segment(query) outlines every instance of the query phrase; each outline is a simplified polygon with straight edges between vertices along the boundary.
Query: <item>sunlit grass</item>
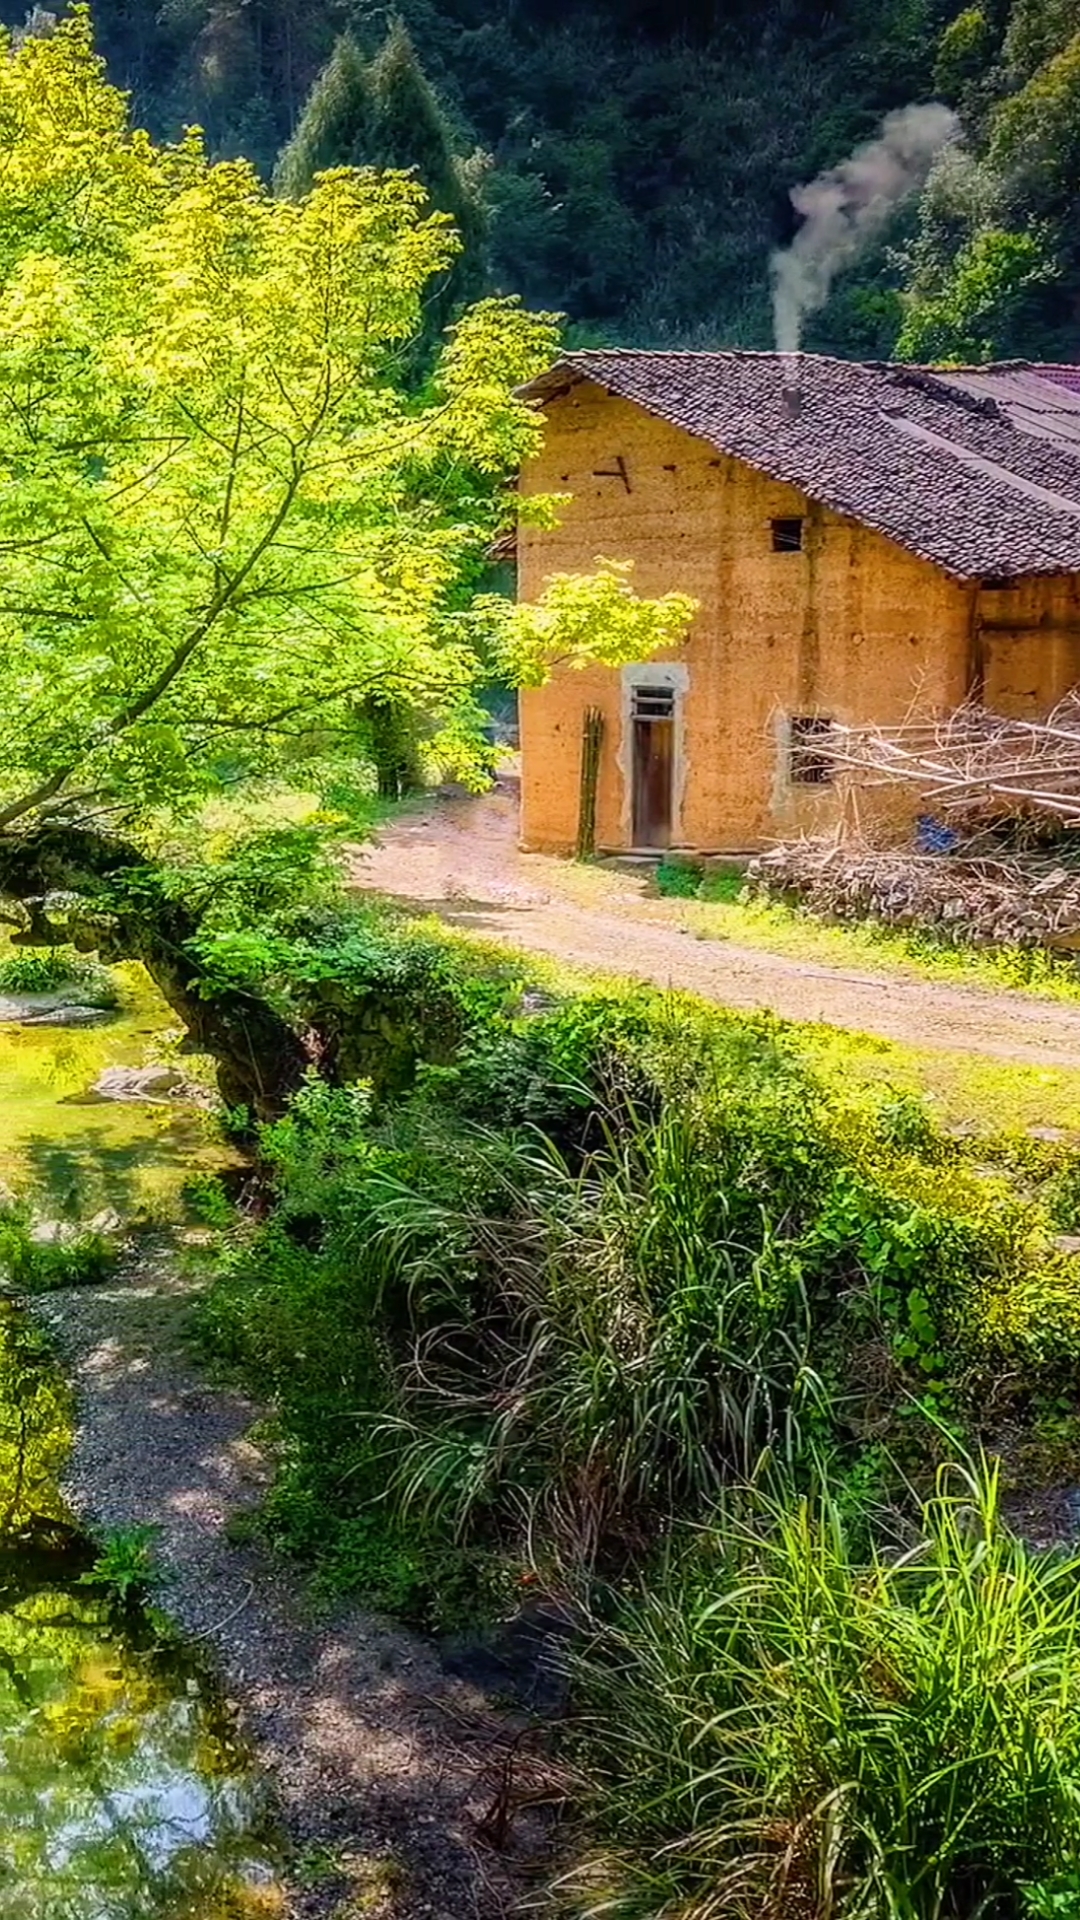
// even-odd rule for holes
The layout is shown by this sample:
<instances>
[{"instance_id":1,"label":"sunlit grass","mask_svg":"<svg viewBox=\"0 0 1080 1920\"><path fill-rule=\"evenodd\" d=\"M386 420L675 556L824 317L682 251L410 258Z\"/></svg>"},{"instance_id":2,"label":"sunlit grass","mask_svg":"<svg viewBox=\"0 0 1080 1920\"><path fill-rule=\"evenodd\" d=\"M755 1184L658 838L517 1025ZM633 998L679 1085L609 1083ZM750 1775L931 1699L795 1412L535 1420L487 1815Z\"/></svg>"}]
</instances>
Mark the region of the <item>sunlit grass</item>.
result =
<instances>
[{"instance_id":1,"label":"sunlit grass","mask_svg":"<svg viewBox=\"0 0 1080 1920\"><path fill-rule=\"evenodd\" d=\"M1009 1132L1042 1126L1080 1134L1080 1068L1044 1067L958 1050L911 1046L878 1036L821 1024L777 1020L777 1028L823 1080L848 1100L857 1089L871 1094L885 1087L929 1098L938 1117L945 1126L973 1126L984 1132ZM447 926L436 915L402 916L417 933L445 945L450 951L488 961L493 971L510 980L519 961L521 981L556 998L594 988L636 993L640 987L606 971L572 966L546 956L520 952ZM685 1000L708 1011L725 1011L691 993ZM596 873L595 869L579 868L579 874Z\"/></svg>"},{"instance_id":2,"label":"sunlit grass","mask_svg":"<svg viewBox=\"0 0 1080 1920\"><path fill-rule=\"evenodd\" d=\"M695 894L658 891L652 870L632 872L603 863L582 863L534 855L529 865L555 894L587 910L625 912L631 919L686 929L700 940L724 943L826 967L905 977L991 992L1013 991L1072 1004L1080 1003L1080 967L1072 957L1038 950L953 948L928 933L868 923L828 923L783 902L744 898L745 879L742 867L723 868L706 876Z\"/></svg>"},{"instance_id":3,"label":"sunlit grass","mask_svg":"<svg viewBox=\"0 0 1080 1920\"><path fill-rule=\"evenodd\" d=\"M927 1095L943 1125L972 1125L988 1132L1008 1132L1041 1126L1080 1133L1080 1069L1038 1067L977 1054L908 1046L873 1036L819 1025L802 1025L789 1029L797 1045L822 1079L850 1096L853 1088L891 1086L898 1092Z\"/></svg>"},{"instance_id":4,"label":"sunlit grass","mask_svg":"<svg viewBox=\"0 0 1080 1920\"><path fill-rule=\"evenodd\" d=\"M952 948L925 932L893 928L868 922L830 924L780 902L742 899L742 874L733 870L706 877L699 898L680 902L684 923L700 938L731 942L794 958L850 968L854 964L878 971L884 968L927 980L994 991L1018 991L1073 1003L1080 1002L1080 971L1072 959L1041 950Z\"/></svg>"},{"instance_id":5,"label":"sunlit grass","mask_svg":"<svg viewBox=\"0 0 1080 1920\"><path fill-rule=\"evenodd\" d=\"M426 789L395 802L378 794L374 769L362 762L342 769L339 780L329 779L324 792L278 783L246 786L207 801L198 815L198 828L210 849L222 848L239 838L287 828L321 828L365 838L385 822L431 800Z\"/></svg>"}]
</instances>

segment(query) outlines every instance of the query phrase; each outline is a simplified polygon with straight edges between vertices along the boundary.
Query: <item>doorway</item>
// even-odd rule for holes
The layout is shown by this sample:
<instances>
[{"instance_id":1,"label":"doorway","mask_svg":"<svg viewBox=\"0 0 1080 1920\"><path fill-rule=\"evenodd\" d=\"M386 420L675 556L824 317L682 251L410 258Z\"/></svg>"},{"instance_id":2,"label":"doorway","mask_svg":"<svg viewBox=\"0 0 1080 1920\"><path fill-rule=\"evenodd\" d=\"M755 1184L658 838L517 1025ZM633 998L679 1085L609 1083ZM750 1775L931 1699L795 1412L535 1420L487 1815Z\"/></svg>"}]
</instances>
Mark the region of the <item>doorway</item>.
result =
<instances>
[{"instance_id":1,"label":"doorway","mask_svg":"<svg viewBox=\"0 0 1080 1920\"><path fill-rule=\"evenodd\" d=\"M661 685L641 685L633 688L631 699L632 754L632 843L635 848L664 849L672 844L675 752L675 688Z\"/></svg>"}]
</instances>

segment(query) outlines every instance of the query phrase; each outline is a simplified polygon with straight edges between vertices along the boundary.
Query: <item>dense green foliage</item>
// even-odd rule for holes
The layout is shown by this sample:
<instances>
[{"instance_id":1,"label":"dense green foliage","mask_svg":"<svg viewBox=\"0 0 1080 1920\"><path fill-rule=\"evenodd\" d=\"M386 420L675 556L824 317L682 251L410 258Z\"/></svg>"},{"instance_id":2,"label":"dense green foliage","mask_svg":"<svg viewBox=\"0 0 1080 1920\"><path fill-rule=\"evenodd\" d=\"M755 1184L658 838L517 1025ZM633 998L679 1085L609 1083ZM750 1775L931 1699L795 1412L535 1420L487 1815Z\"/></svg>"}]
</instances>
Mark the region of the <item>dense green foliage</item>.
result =
<instances>
[{"instance_id":1,"label":"dense green foliage","mask_svg":"<svg viewBox=\"0 0 1080 1920\"><path fill-rule=\"evenodd\" d=\"M979 359L1011 355L1070 360L1076 358L1076 297L1080 267L1080 234L1075 211L1075 179L1080 150L1080 11L1071 0L1015 0L1011 8L971 7L961 12L942 39L937 76L959 108L965 132L964 149L944 155L927 186L908 260L909 303L899 349L906 357Z\"/></svg>"},{"instance_id":2,"label":"dense green foliage","mask_svg":"<svg viewBox=\"0 0 1080 1920\"><path fill-rule=\"evenodd\" d=\"M1078 1693L1080 1686L1080 1596L1074 1563L1061 1556L1030 1557L1002 1523L995 1477L945 1473L920 1512L917 1535L866 1552L854 1549L845 1513L828 1493L783 1506L757 1501L718 1531L670 1556L648 1587L624 1600L580 1666L589 1748L597 1757L596 1807L613 1844L576 1876L585 1910L635 1920L677 1912L693 1920L719 1913L858 1913L898 1920L932 1920L981 1912L1074 1915L1080 1879Z\"/></svg>"},{"instance_id":3,"label":"dense green foliage","mask_svg":"<svg viewBox=\"0 0 1080 1920\"><path fill-rule=\"evenodd\" d=\"M747 1474L764 1448L799 1466L819 1451L848 1462L875 1428L903 1453L920 1418L968 1421L1001 1376L1020 1381L995 1408L1065 1391L1080 1326L1080 1288L1071 1261L1054 1250L1053 1235L1071 1215L1065 1148L1000 1145L995 1173L962 1142L943 1135L917 1100L890 1091L844 1094L809 1070L794 1033L768 1017L734 1017L645 989L539 997L516 963L464 950L433 933L363 917L262 946L225 935L208 960L235 975L247 967L302 1015L336 1013L340 1067L368 1081L331 1089L314 1080L262 1142L278 1198L271 1224L240 1252L207 1317L208 1338L280 1391L291 1453L320 1481L319 1503L367 1509L393 1455L398 1491L457 1535L519 1540L524 1505L535 1504L549 1548L563 1528L571 1566L623 1554L666 1513L700 1510L732 1474ZM329 1396L357 1417L326 1432L317 1410ZM348 1361L339 1338L343 1322L357 1333Z\"/></svg>"},{"instance_id":4,"label":"dense green foliage","mask_svg":"<svg viewBox=\"0 0 1080 1920\"><path fill-rule=\"evenodd\" d=\"M985 1897L1009 1920L1032 1898L1070 1898L1080 1754L1068 1736L1080 1677L1080 1605L1072 1562L1032 1560L1002 1524L993 1473L947 1484L943 1463L1007 1430L1026 1434L1024 1474L1076 1472L1080 1274L1054 1238L1077 1223L1075 1150L1025 1137L967 1141L943 1133L922 1101L880 1084L862 1092L810 1069L798 1029L640 988L563 991L426 925L324 913L260 943L223 935L207 961L236 975L246 969L299 1018L334 1010L344 1086L312 1080L260 1139L273 1207L261 1225L228 1235L198 1329L207 1352L273 1398L280 1470L262 1522L327 1585L443 1628L495 1612L536 1589L596 1626L575 1657L571 1753L598 1851L572 1879L576 1910L629 1916L767 1914L781 1895L809 1914L857 1913L879 1920L959 1920Z\"/></svg>"},{"instance_id":5,"label":"dense green foliage","mask_svg":"<svg viewBox=\"0 0 1080 1920\"><path fill-rule=\"evenodd\" d=\"M338 41L324 71L316 81L299 122L275 169L276 190L297 199L310 190L319 171L344 164L392 169L416 168L435 208L453 218L463 249L436 291L428 296L427 333L435 339L460 304L483 293L487 277L485 248L487 219L483 196L483 164L479 154L464 162L456 151L454 135L425 76L403 22L397 20L375 58L366 63L355 38L347 32Z\"/></svg>"},{"instance_id":6,"label":"dense green foliage","mask_svg":"<svg viewBox=\"0 0 1080 1920\"><path fill-rule=\"evenodd\" d=\"M209 166L196 142L159 150L130 130L121 100L102 80L81 12L54 35L0 61L6 137L0 247L6 286L0 307L0 458L11 480L4 493L3 824L108 796L137 813L351 739L357 698L377 688L452 716L469 681L461 579L474 573L484 538L462 495L501 457L476 411L476 319L463 321L439 368L438 404L416 413L393 388L393 357L422 326L422 293L458 243L441 217L425 218L422 193L401 176L335 173L295 208L275 201L243 164ZM517 309L480 320L486 388L505 429L516 435L506 377L532 323ZM447 465L462 467L452 506L447 500ZM452 398L458 382L470 393L467 420ZM547 327L531 363L539 366L552 347Z\"/></svg>"},{"instance_id":7,"label":"dense green foliage","mask_svg":"<svg viewBox=\"0 0 1080 1920\"><path fill-rule=\"evenodd\" d=\"M1079 16L1072 0L991 0L962 8L956 0L844 0L836 8L800 0L769 8L695 0L673 7L585 0L557 10L546 0L491 6L483 0L402 0L395 16L374 0L174 0L160 6L96 0L100 38L116 80L133 89L137 117L172 135L186 119L205 125L213 152L246 155L293 192L321 165L359 161L417 166L435 205L452 213L470 244L441 310L489 276L496 287L563 310L589 334L637 343L770 345L767 257L794 229L789 189L843 158L892 108L937 96L960 109L966 146L941 161L920 208L905 208L868 257L844 274L806 343L844 353L929 355L1075 354L1073 314L1080 269L1073 197L1080 126L1077 85ZM26 0L8 0L0 12L16 25Z\"/></svg>"}]
</instances>

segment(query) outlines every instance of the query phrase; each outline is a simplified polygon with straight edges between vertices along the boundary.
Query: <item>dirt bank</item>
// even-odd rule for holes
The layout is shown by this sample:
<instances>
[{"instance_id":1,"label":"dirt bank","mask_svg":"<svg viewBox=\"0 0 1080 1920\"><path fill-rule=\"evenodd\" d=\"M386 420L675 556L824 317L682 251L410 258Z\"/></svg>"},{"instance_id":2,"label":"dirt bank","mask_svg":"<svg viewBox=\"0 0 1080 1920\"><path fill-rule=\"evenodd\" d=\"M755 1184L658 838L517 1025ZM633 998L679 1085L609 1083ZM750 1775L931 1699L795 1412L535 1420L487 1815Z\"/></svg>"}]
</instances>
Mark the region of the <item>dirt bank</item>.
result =
<instances>
[{"instance_id":1,"label":"dirt bank","mask_svg":"<svg viewBox=\"0 0 1080 1920\"><path fill-rule=\"evenodd\" d=\"M291 1890L287 1911L294 1916L359 1912L385 1920L492 1920L508 1911L520 1889L524 1853L496 1853L481 1843L476 1829L494 1799L514 1724L468 1685L447 1675L432 1645L358 1609L340 1608L331 1618L315 1618L296 1570L265 1548L232 1538L238 1519L256 1505L271 1470L250 1430L259 1410L239 1396L210 1386L190 1364L181 1335L197 1282L185 1278L172 1248L158 1244L144 1247L106 1288L58 1293L33 1303L52 1331L76 1387L79 1426L66 1489L77 1514L107 1529L146 1523L160 1528L161 1603L173 1619L210 1651L258 1762L273 1784L287 1834L294 1847L336 1861L340 1869Z\"/></svg>"},{"instance_id":2,"label":"dirt bank","mask_svg":"<svg viewBox=\"0 0 1080 1920\"><path fill-rule=\"evenodd\" d=\"M1034 1066L1080 1068L1080 1007L1020 994L934 984L894 971L831 968L697 936L688 910L676 900L646 897L646 876L579 866L517 851L517 784L505 779L494 792L479 799L437 799L388 825L374 845L356 850L351 872L356 886L431 909L454 926L491 940L577 965L695 992L729 1008L771 1010L792 1020L824 1023L910 1045L986 1056Z\"/></svg>"}]
</instances>

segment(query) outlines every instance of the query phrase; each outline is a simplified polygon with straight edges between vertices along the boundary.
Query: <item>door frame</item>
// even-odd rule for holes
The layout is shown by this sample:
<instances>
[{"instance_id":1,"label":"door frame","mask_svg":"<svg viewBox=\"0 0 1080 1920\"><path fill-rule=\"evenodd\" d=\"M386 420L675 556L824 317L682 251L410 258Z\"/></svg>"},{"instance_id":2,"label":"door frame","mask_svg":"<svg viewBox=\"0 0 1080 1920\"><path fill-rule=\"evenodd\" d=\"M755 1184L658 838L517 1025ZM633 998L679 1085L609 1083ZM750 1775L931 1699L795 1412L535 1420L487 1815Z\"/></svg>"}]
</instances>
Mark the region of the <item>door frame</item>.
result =
<instances>
[{"instance_id":1,"label":"door frame","mask_svg":"<svg viewBox=\"0 0 1080 1920\"><path fill-rule=\"evenodd\" d=\"M674 695L671 812L671 846L684 845L682 821L687 773L685 742L685 707L690 685L689 667L684 662L664 662L643 662L623 668L621 675L621 739L617 758L621 777L622 802L620 823L622 847L626 850L633 850L634 758L634 692L638 687L671 689Z\"/></svg>"}]
</instances>

